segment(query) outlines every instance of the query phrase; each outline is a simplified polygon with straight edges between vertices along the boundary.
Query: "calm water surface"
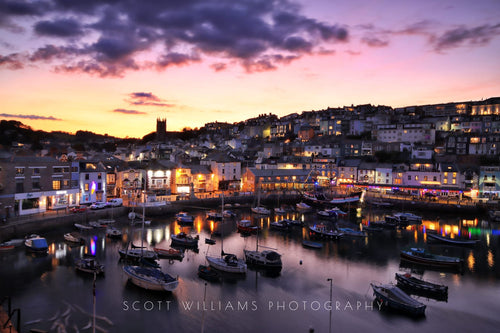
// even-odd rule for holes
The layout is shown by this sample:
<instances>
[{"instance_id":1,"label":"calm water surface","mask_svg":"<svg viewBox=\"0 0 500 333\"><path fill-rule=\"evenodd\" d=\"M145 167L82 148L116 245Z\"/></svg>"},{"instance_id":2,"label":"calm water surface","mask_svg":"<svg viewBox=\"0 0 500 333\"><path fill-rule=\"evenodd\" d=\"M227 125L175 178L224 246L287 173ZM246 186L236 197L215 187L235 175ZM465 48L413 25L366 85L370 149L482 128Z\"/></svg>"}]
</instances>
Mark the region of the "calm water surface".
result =
<instances>
[{"instance_id":1,"label":"calm water surface","mask_svg":"<svg viewBox=\"0 0 500 333\"><path fill-rule=\"evenodd\" d=\"M124 217L115 224L125 233L122 241L106 239L104 231L86 231L87 246L73 247L63 241L63 234L72 230L60 230L45 234L50 245L49 256L33 257L20 248L12 252L0 254L0 295L11 295L14 308L21 308L23 333L33 328L57 331L58 325L68 332L89 332L93 309L93 278L75 271L72 260L92 252L105 267L105 276L96 280L96 307L98 331L119 332L144 332L153 330L164 332L308 332L311 327L316 332L328 332L332 318L332 332L382 331L400 329L406 332L479 331L497 331L500 326L500 272L498 260L500 226L486 222L477 217L424 215L424 224L401 230L376 232L363 239L348 239L326 242L320 251L302 247L301 240L309 237L306 228L298 227L288 233L269 230L269 223L278 217L258 218L243 208L236 219L225 221L223 225L206 220L204 211L190 211L197 216L193 227L181 229L172 216L153 219L153 223L145 228L144 241L149 247L170 247L170 235L183 231L200 235L199 251L187 251L183 261L159 260L162 270L180 278L179 286L173 293L149 292L128 283L117 252L131 240L138 246L141 242L141 226L131 226ZM385 311L379 312L370 287L370 282L395 283L394 273L410 269L400 266L399 250L416 245L423 246L436 253L464 258L465 266L463 273L417 270L418 274L427 280L449 285L448 302L418 297L427 306L425 318L416 319ZM242 237L236 230L236 221L243 218L252 220L264 227L259 236L259 245L275 248L282 254L283 268L279 276L268 276L263 272L249 269L244 278L225 278L221 283L206 283L197 276L197 266L205 263L205 254L220 255L222 232L224 251L243 256L243 249L255 249L257 236ZM426 233L431 228L443 233L481 239L480 245L473 248L461 248L427 243ZM382 219L387 212L366 210L357 222ZM289 213L288 217L312 224L317 221L316 214ZM330 286L329 278L333 278L332 293L333 309L329 312ZM218 240L216 245L205 245L204 239L211 236Z\"/></svg>"}]
</instances>

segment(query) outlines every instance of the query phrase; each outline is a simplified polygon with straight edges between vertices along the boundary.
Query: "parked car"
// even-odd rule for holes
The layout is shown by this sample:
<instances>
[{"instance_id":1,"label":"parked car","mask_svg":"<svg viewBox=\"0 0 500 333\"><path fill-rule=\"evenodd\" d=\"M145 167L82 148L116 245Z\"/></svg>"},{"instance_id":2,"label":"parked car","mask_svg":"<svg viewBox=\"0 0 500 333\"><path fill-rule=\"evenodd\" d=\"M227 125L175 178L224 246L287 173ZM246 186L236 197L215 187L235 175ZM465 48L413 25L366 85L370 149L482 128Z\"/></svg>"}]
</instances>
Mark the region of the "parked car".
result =
<instances>
[{"instance_id":1,"label":"parked car","mask_svg":"<svg viewBox=\"0 0 500 333\"><path fill-rule=\"evenodd\" d=\"M123 205L123 200L120 198L113 198L106 203L108 207L118 207Z\"/></svg>"},{"instance_id":2,"label":"parked car","mask_svg":"<svg viewBox=\"0 0 500 333\"><path fill-rule=\"evenodd\" d=\"M73 213L77 213L84 212L89 208L85 205L79 205L81 206L71 208L70 211Z\"/></svg>"},{"instance_id":3,"label":"parked car","mask_svg":"<svg viewBox=\"0 0 500 333\"><path fill-rule=\"evenodd\" d=\"M107 203L101 202L97 202L93 203L90 207L90 209L95 210L99 209L103 209L107 207L106 204Z\"/></svg>"}]
</instances>

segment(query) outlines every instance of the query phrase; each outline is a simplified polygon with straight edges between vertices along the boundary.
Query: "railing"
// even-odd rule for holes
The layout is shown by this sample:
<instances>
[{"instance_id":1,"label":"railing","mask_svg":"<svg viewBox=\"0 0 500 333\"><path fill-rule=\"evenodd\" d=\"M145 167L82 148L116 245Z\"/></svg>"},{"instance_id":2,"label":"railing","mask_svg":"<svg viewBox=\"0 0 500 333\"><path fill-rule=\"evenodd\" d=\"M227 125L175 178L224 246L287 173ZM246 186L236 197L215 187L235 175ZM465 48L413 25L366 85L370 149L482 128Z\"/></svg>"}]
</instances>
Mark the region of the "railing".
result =
<instances>
[{"instance_id":1,"label":"railing","mask_svg":"<svg viewBox=\"0 0 500 333\"><path fill-rule=\"evenodd\" d=\"M11 298L10 296L4 296L0 302L0 306L2 306L5 300L6 301L7 299L8 305L8 309L7 313L8 317L5 323L0 323L2 327L2 329L6 329L11 321L12 317L17 314L17 332L20 333L21 331L20 320L21 322L21 312L20 308L12 309ZM9 326L12 327L12 324Z\"/></svg>"}]
</instances>

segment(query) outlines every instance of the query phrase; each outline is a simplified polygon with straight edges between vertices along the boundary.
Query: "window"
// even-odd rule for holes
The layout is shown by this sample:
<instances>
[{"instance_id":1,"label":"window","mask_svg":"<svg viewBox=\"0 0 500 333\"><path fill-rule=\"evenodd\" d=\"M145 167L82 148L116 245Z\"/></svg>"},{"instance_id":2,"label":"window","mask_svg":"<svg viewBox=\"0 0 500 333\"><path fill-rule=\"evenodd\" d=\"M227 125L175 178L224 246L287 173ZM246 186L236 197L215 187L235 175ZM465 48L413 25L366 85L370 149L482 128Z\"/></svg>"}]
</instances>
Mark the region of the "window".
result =
<instances>
[{"instance_id":1,"label":"window","mask_svg":"<svg viewBox=\"0 0 500 333\"><path fill-rule=\"evenodd\" d=\"M53 180L52 182L52 186L53 190L60 190L61 188L61 180Z\"/></svg>"},{"instance_id":2,"label":"window","mask_svg":"<svg viewBox=\"0 0 500 333\"><path fill-rule=\"evenodd\" d=\"M22 179L16 179L16 193L20 193L24 192L24 180Z\"/></svg>"},{"instance_id":3,"label":"window","mask_svg":"<svg viewBox=\"0 0 500 333\"><path fill-rule=\"evenodd\" d=\"M40 173L40 168L34 168L33 171L33 175L39 175Z\"/></svg>"},{"instance_id":4,"label":"window","mask_svg":"<svg viewBox=\"0 0 500 333\"><path fill-rule=\"evenodd\" d=\"M98 173L98 177L96 178L101 179L102 177L101 173Z\"/></svg>"},{"instance_id":5,"label":"window","mask_svg":"<svg viewBox=\"0 0 500 333\"><path fill-rule=\"evenodd\" d=\"M420 180L419 179L418 175L416 175L415 178L416 181Z\"/></svg>"},{"instance_id":6,"label":"window","mask_svg":"<svg viewBox=\"0 0 500 333\"><path fill-rule=\"evenodd\" d=\"M69 187L70 181L68 180L64 180L63 183L64 188L65 187Z\"/></svg>"},{"instance_id":7,"label":"window","mask_svg":"<svg viewBox=\"0 0 500 333\"><path fill-rule=\"evenodd\" d=\"M424 176L424 181L428 181L428 176Z\"/></svg>"},{"instance_id":8,"label":"window","mask_svg":"<svg viewBox=\"0 0 500 333\"><path fill-rule=\"evenodd\" d=\"M98 191L102 190L102 183L98 182L100 183L97 183L97 190L100 190Z\"/></svg>"},{"instance_id":9,"label":"window","mask_svg":"<svg viewBox=\"0 0 500 333\"><path fill-rule=\"evenodd\" d=\"M433 181L437 181L437 177L435 175L433 178Z\"/></svg>"},{"instance_id":10,"label":"window","mask_svg":"<svg viewBox=\"0 0 500 333\"><path fill-rule=\"evenodd\" d=\"M448 179L446 178L443 179L443 184L448 184Z\"/></svg>"},{"instance_id":11,"label":"window","mask_svg":"<svg viewBox=\"0 0 500 333\"><path fill-rule=\"evenodd\" d=\"M39 190L40 188L40 180L38 179L33 179L32 182L32 189L35 190Z\"/></svg>"},{"instance_id":12,"label":"window","mask_svg":"<svg viewBox=\"0 0 500 333\"><path fill-rule=\"evenodd\" d=\"M408 178L408 180L411 180L411 175L409 175Z\"/></svg>"},{"instance_id":13,"label":"window","mask_svg":"<svg viewBox=\"0 0 500 333\"><path fill-rule=\"evenodd\" d=\"M84 191L89 191L89 183L85 183L84 186Z\"/></svg>"},{"instance_id":14,"label":"window","mask_svg":"<svg viewBox=\"0 0 500 333\"><path fill-rule=\"evenodd\" d=\"M16 168L16 176L24 176L24 169L23 167L21 168Z\"/></svg>"},{"instance_id":15,"label":"window","mask_svg":"<svg viewBox=\"0 0 500 333\"><path fill-rule=\"evenodd\" d=\"M85 174L85 180L89 180L89 174L87 174L89 173Z\"/></svg>"}]
</instances>

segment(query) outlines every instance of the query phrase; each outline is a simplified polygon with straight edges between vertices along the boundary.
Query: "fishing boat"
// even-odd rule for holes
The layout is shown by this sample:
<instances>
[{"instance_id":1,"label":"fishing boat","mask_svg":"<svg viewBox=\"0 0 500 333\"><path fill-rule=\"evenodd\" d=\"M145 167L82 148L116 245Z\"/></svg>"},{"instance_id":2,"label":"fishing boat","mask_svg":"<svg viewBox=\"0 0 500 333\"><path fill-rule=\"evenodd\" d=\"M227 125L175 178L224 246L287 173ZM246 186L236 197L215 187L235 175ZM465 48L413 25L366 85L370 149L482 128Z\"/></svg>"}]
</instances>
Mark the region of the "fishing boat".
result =
<instances>
[{"instance_id":1,"label":"fishing boat","mask_svg":"<svg viewBox=\"0 0 500 333\"><path fill-rule=\"evenodd\" d=\"M46 239L38 235L34 234L27 236L25 240L25 246L28 251L38 253L47 253L48 251L48 245Z\"/></svg>"},{"instance_id":2,"label":"fishing boat","mask_svg":"<svg viewBox=\"0 0 500 333\"><path fill-rule=\"evenodd\" d=\"M80 233L76 232L72 232L64 234L64 239L68 242L78 244L85 244L85 240Z\"/></svg>"},{"instance_id":3,"label":"fishing boat","mask_svg":"<svg viewBox=\"0 0 500 333\"><path fill-rule=\"evenodd\" d=\"M241 220L237 222L237 228L239 232L246 233L254 233L260 230L260 226L254 226L250 220Z\"/></svg>"},{"instance_id":4,"label":"fishing boat","mask_svg":"<svg viewBox=\"0 0 500 333\"><path fill-rule=\"evenodd\" d=\"M322 245L324 244L320 243L307 240L303 240L302 243L303 246L309 248L316 249L320 249L324 246Z\"/></svg>"},{"instance_id":5,"label":"fishing boat","mask_svg":"<svg viewBox=\"0 0 500 333\"><path fill-rule=\"evenodd\" d=\"M8 241L6 241L0 244L1 245L5 246L9 246L13 245L15 247L22 246L24 244L25 240L20 238L18 239L12 239Z\"/></svg>"},{"instance_id":6,"label":"fishing boat","mask_svg":"<svg viewBox=\"0 0 500 333\"><path fill-rule=\"evenodd\" d=\"M328 196L321 192L310 192L300 193L305 201L315 206L326 206L337 205L350 204L359 203L362 192L358 191L346 195L342 195Z\"/></svg>"},{"instance_id":7,"label":"fishing boat","mask_svg":"<svg viewBox=\"0 0 500 333\"><path fill-rule=\"evenodd\" d=\"M156 247L153 249L155 253L156 252L159 258L173 259L182 260L184 257L184 251L178 249L170 248L169 249L157 248Z\"/></svg>"},{"instance_id":8,"label":"fishing boat","mask_svg":"<svg viewBox=\"0 0 500 333\"><path fill-rule=\"evenodd\" d=\"M191 236L183 232L179 232L181 233L173 235L171 237L172 245L175 245L187 247L198 247L198 243L199 237L198 235L194 237Z\"/></svg>"},{"instance_id":9,"label":"fishing boat","mask_svg":"<svg viewBox=\"0 0 500 333\"><path fill-rule=\"evenodd\" d=\"M203 265L199 265L198 270L198 276L203 279L208 281L215 282L219 281L220 279L220 274L209 266Z\"/></svg>"},{"instance_id":10,"label":"fishing boat","mask_svg":"<svg viewBox=\"0 0 500 333\"><path fill-rule=\"evenodd\" d=\"M180 212L178 212L175 216L178 223L184 224L188 224L193 223L194 219L194 217L186 212L182 211Z\"/></svg>"},{"instance_id":11,"label":"fishing boat","mask_svg":"<svg viewBox=\"0 0 500 333\"><path fill-rule=\"evenodd\" d=\"M337 230L329 229L323 224L316 224L318 225L309 226L309 229L311 236L319 238L336 239L340 239L343 235L343 233Z\"/></svg>"},{"instance_id":12,"label":"fishing boat","mask_svg":"<svg viewBox=\"0 0 500 333\"><path fill-rule=\"evenodd\" d=\"M448 287L444 285L437 284L417 278L413 276L409 273L402 274L397 272L395 275L398 287L408 291L410 293L421 296L434 298L440 300L446 300L448 295Z\"/></svg>"},{"instance_id":13,"label":"fishing boat","mask_svg":"<svg viewBox=\"0 0 500 333\"><path fill-rule=\"evenodd\" d=\"M79 258L81 259L76 259L74 263L75 265L75 269L82 272L87 273L95 274L97 275L104 274L104 265L103 265L99 263L93 258Z\"/></svg>"},{"instance_id":14,"label":"fishing boat","mask_svg":"<svg viewBox=\"0 0 500 333\"><path fill-rule=\"evenodd\" d=\"M108 227L106 231L106 235L108 238L117 239L121 239L122 237L122 233L119 229L112 227Z\"/></svg>"},{"instance_id":15,"label":"fishing boat","mask_svg":"<svg viewBox=\"0 0 500 333\"><path fill-rule=\"evenodd\" d=\"M278 215L283 215L287 212L286 211L283 207L278 207L273 209L275 214Z\"/></svg>"},{"instance_id":16,"label":"fishing boat","mask_svg":"<svg viewBox=\"0 0 500 333\"><path fill-rule=\"evenodd\" d=\"M103 224L97 221L90 221L89 224L92 228L100 229L107 228L108 226L107 224Z\"/></svg>"},{"instance_id":17,"label":"fishing boat","mask_svg":"<svg viewBox=\"0 0 500 333\"><path fill-rule=\"evenodd\" d=\"M390 284L382 285L376 285L371 283L372 288L375 296L378 302L389 308L407 313L414 316L421 316L425 315L426 305L412 298L399 288L396 286Z\"/></svg>"},{"instance_id":18,"label":"fishing boat","mask_svg":"<svg viewBox=\"0 0 500 333\"><path fill-rule=\"evenodd\" d=\"M444 243L453 245L464 246L472 246L476 245L479 241L480 240L466 239L454 239L436 234L427 232L427 237L433 240Z\"/></svg>"},{"instance_id":19,"label":"fishing boat","mask_svg":"<svg viewBox=\"0 0 500 333\"><path fill-rule=\"evenodd\" d=\"M136 266L124 266L123 270L128 277L131 282L136 285L144 289L158 291L172 291L176 289L179 283L178 279L173 277L168 274L161 271L160 269Z\"/></svg>"},{"instance_id":20,"label":"fishing boat","mask_svg":"<svg viewBox=\"0 0 500 333\"><path fill-rule=\"evenodd\" d=\"M223 218L232 218L236 217L236 213L230 210L224 210L223 213Z\"/></svg>"},{"instance_id":21,"label":"fishing boat","mask_svg":"<svg viewBox=\"0 0 500 333\"><path fill-rule=\"evenodd\" d=\"M404 250L400 252L401 260L406 262L434 267L448 268L461 269L463 264L463 260L459 258L446 256L436 255L428 252L424 249L420 248L412 248L408 250Z\"/></svg>"},{"instance_id":22,"label":"fishing boat","mask_svg":"<svg viewBox=\"0 0 500 333\"><path fill-rule=\"evenodd\" d=\"M366 232L365 231L357 230L350 228L342 227L344 228L338 228L339 231L343 233L344 236L349 237L366 237L368 236Z\"/></svg>"},{"instance_id":23,"label":"fishing boat","mask_svg":"<svg viewBox=\"0 0 500 333\"><path fill-rule=\"evenodd\" d=\"M242 274L246 274L247 266L243 260L238 258L234 254L224 253L223 248L223 233L221 233L221 253L220 257L214 257L206 255L206 259L210 266L215 269L225 272L230 273ZM222 194L222 207L224 207L224 197ZM219 222L223 224L223 221ZM220 229L223 231L223 228Z\"/></svg>"}]
</instances>

